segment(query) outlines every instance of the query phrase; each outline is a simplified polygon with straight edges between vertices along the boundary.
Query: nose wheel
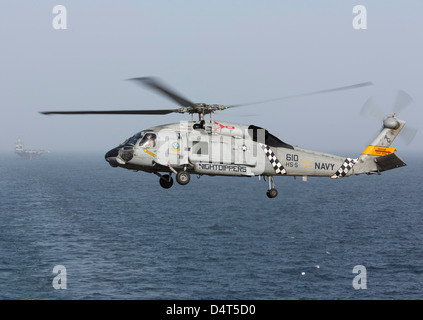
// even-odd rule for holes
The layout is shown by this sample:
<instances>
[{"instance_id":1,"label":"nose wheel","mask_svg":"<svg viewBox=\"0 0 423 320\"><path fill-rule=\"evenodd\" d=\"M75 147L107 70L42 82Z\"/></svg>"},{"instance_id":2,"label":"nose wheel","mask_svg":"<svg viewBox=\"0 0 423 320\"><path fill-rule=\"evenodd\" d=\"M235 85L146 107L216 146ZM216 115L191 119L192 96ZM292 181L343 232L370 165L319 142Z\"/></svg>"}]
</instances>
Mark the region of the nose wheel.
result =
<instances>
[{"instance_id":1,"label":"nose wheel","mask_svg":"<svg viewBox=\"0 0 423 320\"><path fill-rule=\"evenodd\" d=\"M171 175L171 173L162 175L156 171L155 175L159 176L159 180L160 186L166 189L168 189L172 187L173 183L173 179ZM189 183L190 181L190 174L185 171L181 171L176 173L176 181L181 185L185 185Z\"/></svg>"},{"instance_id":2,"label":"nose wheel","mask_svg":"<svg viewBox=\"0 0 423 320\"><path fill-rule=\"evenodd\" d=\"M168 189L172 187L173 183L173 178L169 175L165 174L167 175L164 175L160 176L159 182L162 188Z\"/></svg>"},{"instance_id":3,"label":"nose wheel","mask_svg":"<svg viewBox=\"0 0 423 320\"><path fill-rule=\"evenodd\" d=\"M273 178L272 176L268 176L269 189L268 189L266 193L267 197L271 198L275 198L278 194L278 192L275 188L275 184L274 183Z\"/></svg>"}]
</instances>

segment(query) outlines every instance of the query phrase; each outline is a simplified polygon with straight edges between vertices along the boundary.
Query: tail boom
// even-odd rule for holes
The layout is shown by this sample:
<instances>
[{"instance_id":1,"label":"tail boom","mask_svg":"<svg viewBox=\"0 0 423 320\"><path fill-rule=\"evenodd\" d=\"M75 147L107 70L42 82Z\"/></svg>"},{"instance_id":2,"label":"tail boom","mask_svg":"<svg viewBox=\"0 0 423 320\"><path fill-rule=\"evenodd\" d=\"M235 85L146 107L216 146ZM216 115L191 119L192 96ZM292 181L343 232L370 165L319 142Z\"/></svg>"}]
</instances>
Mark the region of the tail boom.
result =
<instances>
[{"instance_id":1,"label":"tail boom","mask_svg":"<svg viewBox=\"0 0 423 320\"><path fill-rule=\"evenodd\" d=\"M387 117L384 121L384 126L382 130L379 134L366 149L362 152L352 170L351 174L360 174L364 173L369 174L376 173L404 166L406 165L402 159L394 153L397 149L389 147L393 142L405 125L405 121L398 119L394 116Z\"/></svg>"}]
</instances>

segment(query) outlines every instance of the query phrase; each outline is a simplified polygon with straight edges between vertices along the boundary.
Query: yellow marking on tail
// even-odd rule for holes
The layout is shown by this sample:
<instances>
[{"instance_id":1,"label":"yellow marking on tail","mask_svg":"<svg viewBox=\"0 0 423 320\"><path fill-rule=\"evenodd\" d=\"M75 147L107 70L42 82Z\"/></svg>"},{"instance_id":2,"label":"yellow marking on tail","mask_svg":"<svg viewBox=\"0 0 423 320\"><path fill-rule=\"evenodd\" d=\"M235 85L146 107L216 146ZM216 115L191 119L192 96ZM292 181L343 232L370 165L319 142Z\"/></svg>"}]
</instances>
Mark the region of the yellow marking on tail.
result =
<instances>
[{"instance_id":1,"label":"yellow marking on tail","mask_svg":"<svg viewBox=\"0 0 423 320\"><path fill-rule=\"evenodd\" d=\"M363 154L380 156L384 156L392 153L396 151L396 148L392 148L377 146L369 146L361 153Z\"/></svg>"}]
</instances>

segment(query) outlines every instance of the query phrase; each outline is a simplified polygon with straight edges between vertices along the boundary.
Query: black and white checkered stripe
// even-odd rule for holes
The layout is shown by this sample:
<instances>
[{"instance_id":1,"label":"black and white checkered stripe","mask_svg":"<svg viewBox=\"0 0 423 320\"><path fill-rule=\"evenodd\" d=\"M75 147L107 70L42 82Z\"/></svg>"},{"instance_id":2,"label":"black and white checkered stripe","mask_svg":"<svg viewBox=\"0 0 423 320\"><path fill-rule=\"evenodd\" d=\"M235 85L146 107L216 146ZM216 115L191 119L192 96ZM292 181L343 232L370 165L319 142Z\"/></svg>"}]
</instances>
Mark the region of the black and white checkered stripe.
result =
<instances>
[{"instance_id":1,"label":"black and white checkered stripe","mask_svg":"<svg viewBox=\"0 0 423 320\"><path fill-rule=\"evenodd\" d=\"M337 171L335 174L330 177L332 178L345 177L350 170L351 170L354 165L358 160L359 159L347 158L342 165Z\"/></svg>"},{"instance_id":2,"label":"black and white checkered stripe","mask_svg":"<svg viewBox=\"0 0 423 320\"><path fill-rule=\"evenodd\" d=\"M269 160L274 169L276 174L280 174L282 175L287 173L281 162L278 160L275 154L271 149L269 146L260 143L260 145L265 153L265 154Z\"/></svg>"}]
</instances>

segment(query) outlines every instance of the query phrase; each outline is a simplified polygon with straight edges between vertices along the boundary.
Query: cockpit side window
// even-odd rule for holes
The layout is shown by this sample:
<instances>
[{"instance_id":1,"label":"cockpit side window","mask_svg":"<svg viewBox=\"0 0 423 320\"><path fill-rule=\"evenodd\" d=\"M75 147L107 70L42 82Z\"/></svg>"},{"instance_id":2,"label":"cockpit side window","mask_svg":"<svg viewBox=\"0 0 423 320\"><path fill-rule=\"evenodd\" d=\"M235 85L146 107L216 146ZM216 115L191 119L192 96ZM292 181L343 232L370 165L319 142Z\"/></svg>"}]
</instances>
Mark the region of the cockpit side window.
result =
<instances>
[{"instance_id":1,"label":"cockpit side window","mask_svg":"<svg viewBox=\"0 0 423 320\"><path fill-rule=\"evenodd\" d=\"M146 148L146 149L155 147L156 143L156 135L152 133L146 133L143 138L140 140L139 145L142 148Z\"/></svg>"}]
</instances>

